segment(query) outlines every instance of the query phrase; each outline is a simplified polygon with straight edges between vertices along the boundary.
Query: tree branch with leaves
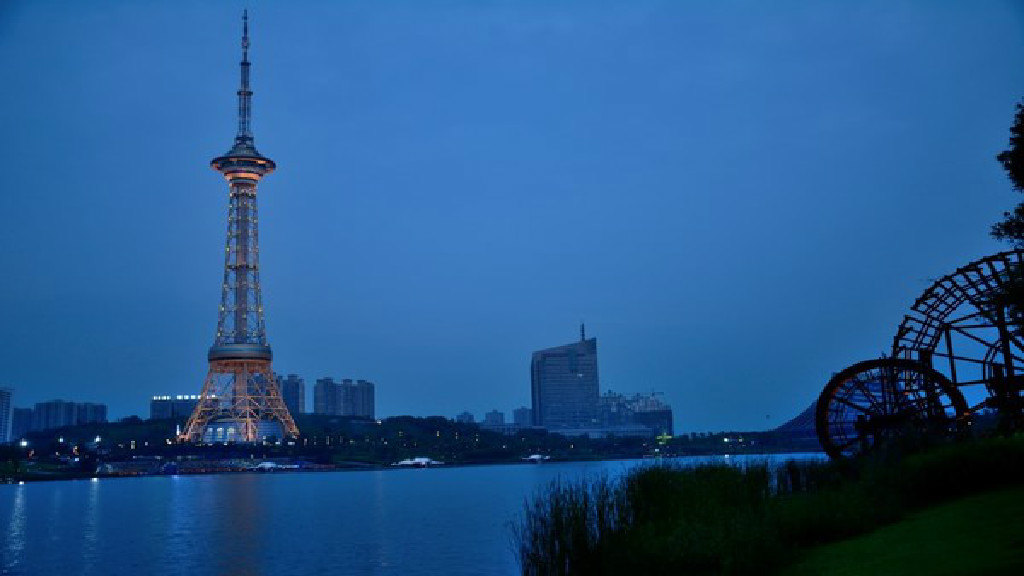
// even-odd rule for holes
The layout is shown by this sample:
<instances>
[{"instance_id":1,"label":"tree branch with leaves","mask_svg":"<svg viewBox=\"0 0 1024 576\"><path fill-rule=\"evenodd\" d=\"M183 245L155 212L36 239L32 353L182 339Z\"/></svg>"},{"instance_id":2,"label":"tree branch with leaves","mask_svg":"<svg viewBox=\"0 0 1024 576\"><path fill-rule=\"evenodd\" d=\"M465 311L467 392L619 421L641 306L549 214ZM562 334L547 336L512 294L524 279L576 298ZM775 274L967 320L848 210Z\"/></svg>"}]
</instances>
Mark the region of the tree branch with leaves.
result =
<instances>
[{"instance_id":1,"label":"tree branch with leaves","mask_svg":"<svg viewBox=\"0 0 1024 576\"><path fill-rule=\"evenodd\" d=\"M1010 130L1011 135L1008 149L999 153L996 158L1001 163L1009 178L1015 191L1024 193L1024 104L1017 103L1014 122ZM1018 248L1024 248L1024 201L1012 211L1005 212L1003 220L993 225L991 231L991 235L998 240L1005 241Z\"/></svg>"}]
</instances>

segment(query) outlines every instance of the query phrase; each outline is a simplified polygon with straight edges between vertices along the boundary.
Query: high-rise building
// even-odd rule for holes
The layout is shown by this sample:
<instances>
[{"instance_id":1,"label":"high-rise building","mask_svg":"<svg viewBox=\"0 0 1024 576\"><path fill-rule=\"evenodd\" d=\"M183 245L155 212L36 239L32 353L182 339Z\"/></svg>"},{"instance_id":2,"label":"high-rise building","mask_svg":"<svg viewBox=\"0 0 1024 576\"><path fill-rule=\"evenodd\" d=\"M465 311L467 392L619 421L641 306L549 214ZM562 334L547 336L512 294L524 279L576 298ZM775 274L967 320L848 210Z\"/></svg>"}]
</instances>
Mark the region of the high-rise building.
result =
<instances>
[{"instance_id":1,"label":"high-rise building","mask_svg":"<svg viewBox=\"0 0 1024 576\"><path fill-rule=\"evenodd\" d=\"M12 403L13 389L6 387L0 387L0 443L9 443L12 439L11 427L12 425Z\"/></svg>"},{"instance_id":2,"label":"high-rise building","mask_svg":"<svg viewBox=\"0 0 1024 576\"><path fill-rule=\"evenodd\" d=\"M10 440L15 441L24 438L27 433L32 430L33 408L13 408L11 420L12 422Z\"/></svg>"},{"instance_id":3,"label":"high-rise building","mask_svg":"<svg viewBox=\"0 0 1024 576\"><path fill-rule=\"evenodd\" d=\"M364 418L373 419L375 414L375 387L373 383L366 380L358 379L352 387L352 409L350 413L345 415L350 415Z\"/></svg>"},{"instance_id":4,"label":"high-rise building","mask_svg":"<svg viewBox=\"0 0 1024 576\"><path fill-rule=\"evenodd\" d=\"M455 416L456 422L460 423L471 424L475 422L475 419L472 413L465 411Z\"/></svg>"},{"instance_id":5,"label":"high-rise building","mask_svg":"<svg viewBox=\"0 0 1024 576\"><path fill-rule=\"evenodd\" d=\"M317 380L314 390L314 412L320 414L351 416L373 419L375 414L375 387L372 381L345 379L337 383L332 377L326 377Z\"/></svg>"},{"instance_id":6,"label":"high-rise building","mask_svg":"<svg viewBox=\"0 0 1024 576\"><path fill-rule=\"evenodd\" d=\"M543 426L550 429L565 428L588 428L598 423L598 406L599 386L596 338L587 339L581 324L580 340L574 343L533 352L531 363L532 416L534 425Z\"/></svg>"},{"instance_id":7,"label":"high-rise building","mask_svg":"<svg viewBox=\"0 0 1024 576\"><path fill-rule=\"evenodd\" d=\"M76 403L75 407L76 411L76 424L103 423L107 421L107 405L87 402L86 402L84 403Z\"/></svg>"},{"instance_id":8,"label":"high-rise building","mask_svg":"<svg viewBox=\"0 0 1024 576\"><path fill-rule=\"evenodd\" d=\"M609 390L600 396L599 401L599 421L601 426L606 427L611 427L632 424L633 422L632 418L633 414L629 404L629 400L621 394Z\"/></svg>"},{"instance_id":9,"label":"high-rise building","mask_svg":"<svg viewBox=\"0 0 1024 576\"><path fill-rule=\"evenodd\" d=\"M247 13L244 13L238 101L238 127L231 149L211 161L211 166L228 181L228 214L222 294L215 337L207 355L209 367L195 410L187 422L180 439L192 442L254 442L271 437L298 437L299 431L277 387L272 368L272 352L267 340L260 277L258 230L257 187L260 179L276 170L275 162L256 150L251 124L252 93L250 86L249 38Z\"/></svg>"},{"instance_id":10,"label":"high-rise building","mask_svg":"<svg viewBox=\"0 0 1024 576\"><path fill-rule=\"evenodd\" d=\"M152 397L150 405L150 419L169 419L186 418L191 415L199 401L200 395L160 395Z\"/></svg>"},{"instance_id":11,"label":"high-rise building","mask_svg":"<svg viewBox=\"0 0 1024 576\"><path fill-rule=\"evenodd\" d=\"M505 418L504 413L497 410L492 410L492 411L485 413L483 424L486 426L500 426L505 424Z\"/></svg>"},{"instance_id":12,"label":"high-rise building","mask_svg":"<svg viewBox=\"0 0 1024 576\"><path fill-rule=\"evenodd\" d=\"M611 433L616 433L616 429L623 427L643 427L647 428L651 436L666 434L671 436L673 432L672 410L669 405L657 398L655 394L636 394L629 397L611 391L607 391L600 396L599 403L600 425Z\"/></svg>"},{"instance_id":13,"label":"high-rise building","mask_svg":"<svg viewBox=\"0 0 1024 576\"><path fill-rule=\"evenodd\" d=\"M53 400L45 402L36 403L33 410L33 417L32 430L45 430L74 425L77 413L75 403L62 400Z\"/></svg>"},{"instance_id":14,"label":"high-rise building","mask_svg":"<svg viewBox=\"0 0 1024 576\"><path fill-rule=\"evenodd\" d=\"M172 397L168 395L159 395L151 397L150 408L150 413L149 418L152 420L160 420L169 419L173 417Z\"/></svg>"},{"instance_id":15,"label":"high-rise building","mask_svg":"<svg viewBox=\"0 0 1024 576\"><path fill-rule=\"evenodd\" d=\"M107 422L107 405L99 403L79 403L62 400L52 400L46 402L36 403L32 411L31 430L44 430L76 425Z\"/></svg>"},{"instance_id":16,"label":"high-rise building","mask_svg":"<svg viewBox=\"0 0 1024 576\"><path fill-rule=\"evenodd\" d=\"M285 377L278 375L277 377L282 396L287 407L291 414L301 414L306 412L305 391L305 383L304 379L295 374L289 374Z\"/></svg>"},{"instance_id":17,"label":"high-rise building","mask_svg":"<svg viewBox=\"0 0 1024 576\"><path fill-rule=\"evenodd\" d=\"M355 411L356 396L355 386L352 379L344 378L338 386L337 391L337 414L348 416L354 415Z\"/></svg>"},{"instance_id":18,"label":"high-rise building","mask_svg":"<svg viewBox=\"0 0 1024 576\"><path fill-rule=\"evenodd\" d=\"M637 394L631 399L630 404L634 423L646 426L651 429L653 433L660 435L673 435L673 414L671 406L660 400L654 394L648 395Z\"/></svg>"},{"instance_id":19,"label":"high-rise building","mask_svg":"<svg viewBox=\"0 0 1024 576\"><path fill-rule=\"evenodd\" d=\"M335 415L340 414L339 399L340 401L340 385L334 381L332 377L325 377L316 380L314 387L314 414Z\"/></svg>"},{"instance_id":20,"label":"high-rise building","mask_svg":"<svg viewBox=\"0 0 1024 576\"><path fill-rule=\"evenodd\" d=\"M521 407L513 410L513 423L518 426L523 427L527 427L532 425L532 410L527 407Z\"/></svg>"},{"instance_id":21,"label":"high-rise building","mask_svg":"<svg viewBox=\"0 0 1024 576\"><path fill-rule=\"evenodd\" d=\"M673 416L671 408L667 407L663 409L653 410L643 410L634 412L633 419L635 424L643 425L651 429L654 434L673 436Z\"/></svg>"}]
</instances>

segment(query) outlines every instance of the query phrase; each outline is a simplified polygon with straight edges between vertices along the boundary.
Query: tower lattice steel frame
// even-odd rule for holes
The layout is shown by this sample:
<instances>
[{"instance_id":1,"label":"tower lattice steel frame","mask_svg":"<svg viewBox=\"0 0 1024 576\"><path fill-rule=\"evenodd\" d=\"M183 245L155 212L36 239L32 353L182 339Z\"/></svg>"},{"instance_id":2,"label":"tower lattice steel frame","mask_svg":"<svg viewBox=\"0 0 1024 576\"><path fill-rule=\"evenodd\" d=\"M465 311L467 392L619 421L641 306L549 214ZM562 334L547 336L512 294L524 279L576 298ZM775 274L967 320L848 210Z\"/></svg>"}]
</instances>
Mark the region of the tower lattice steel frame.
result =
<instances>
[{"instance_id":1,"label":"tower lattice steel frame","mask_svg":"<svg viewBox=\"0 0 1024 576\"><path fill-rule=\"evenodd\" d=\"M251 128L251 97L248 54L249 44L247 13L243 13L241 84L238 93L238 130L234 144L227 153L212 160L211 167L223 174L229 185L229 204L224 277L215 342L208 352L209 369L199 400L181 436L184 441L223 441L256 442L263 436L260 423L278 421L283 435L295 437L300 433L282 398L272 367L272 353L266 339L261 290L259 281L257 195L257 182L276 168L275 162L256 151Z\"/></svg>"}]
</instances>

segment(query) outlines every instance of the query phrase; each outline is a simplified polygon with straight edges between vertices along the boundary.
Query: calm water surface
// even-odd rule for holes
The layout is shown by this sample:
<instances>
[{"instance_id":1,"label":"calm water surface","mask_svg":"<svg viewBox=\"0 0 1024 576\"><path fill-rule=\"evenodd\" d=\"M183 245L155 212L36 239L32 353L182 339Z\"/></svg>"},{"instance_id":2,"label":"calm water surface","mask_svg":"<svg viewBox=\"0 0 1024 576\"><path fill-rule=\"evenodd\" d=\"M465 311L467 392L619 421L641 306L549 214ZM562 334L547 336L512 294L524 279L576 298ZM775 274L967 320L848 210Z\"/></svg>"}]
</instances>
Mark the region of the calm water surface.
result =
<instances>
[{"instance_id":1,"label":"calm water surface","mask_svg":"<svg viewBox=\"0 0 1024 576\"><path fill-rule=\"evenodd\" d=\"M0 551L0 573L16 575L65 575L178 574L203 575L440 574L450 575L513 574L517 571L508 525L517 515L525 498L556 477L572 478L600 474L618 475L642 462L616 461L326 473L293 473L158 477L0 485L0 525L5 532ZM822 457L809 454L770 456L773 461ZM731 461L764 461L767 456L731 457ZM695 462L722 458L691 458Z\"/></svg>"}]
</instances>

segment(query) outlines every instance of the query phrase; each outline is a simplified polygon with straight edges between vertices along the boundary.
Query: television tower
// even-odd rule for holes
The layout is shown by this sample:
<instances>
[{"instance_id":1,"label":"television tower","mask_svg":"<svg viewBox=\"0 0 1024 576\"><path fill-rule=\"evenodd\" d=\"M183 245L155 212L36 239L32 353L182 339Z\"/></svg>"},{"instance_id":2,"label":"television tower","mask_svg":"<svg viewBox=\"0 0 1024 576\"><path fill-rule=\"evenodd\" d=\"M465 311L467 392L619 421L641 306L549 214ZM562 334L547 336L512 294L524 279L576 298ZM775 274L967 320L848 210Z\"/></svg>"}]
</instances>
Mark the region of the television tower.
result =
<instances>
[{"instance_id":1,"label":"television tower","mask_svg":"<svg viewBox=\"0 0 1024 576\"><path fill-rule=\"evenodd\" d=\"M259 273L258 253L257 182L276 168L275 162L256 151L251 128L251 104L248 20L246 11L243 16L241 83L238 93L238 129L233 146L227 153L212 160L211 167L221 173L228 182L229 204L224 276L215 342L208 352L209 369L199 400L181 436L181 440L195 442L255 442L267 436L297 436L299 431L282 398L272 367L272 353L266 339Z\"/></svg>"}]
</instances>

